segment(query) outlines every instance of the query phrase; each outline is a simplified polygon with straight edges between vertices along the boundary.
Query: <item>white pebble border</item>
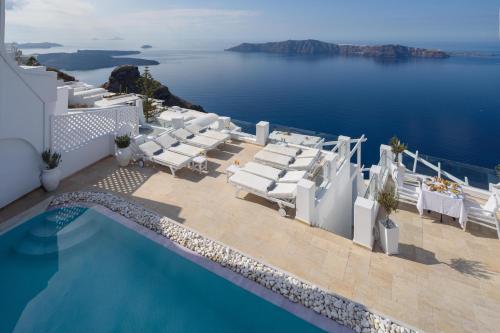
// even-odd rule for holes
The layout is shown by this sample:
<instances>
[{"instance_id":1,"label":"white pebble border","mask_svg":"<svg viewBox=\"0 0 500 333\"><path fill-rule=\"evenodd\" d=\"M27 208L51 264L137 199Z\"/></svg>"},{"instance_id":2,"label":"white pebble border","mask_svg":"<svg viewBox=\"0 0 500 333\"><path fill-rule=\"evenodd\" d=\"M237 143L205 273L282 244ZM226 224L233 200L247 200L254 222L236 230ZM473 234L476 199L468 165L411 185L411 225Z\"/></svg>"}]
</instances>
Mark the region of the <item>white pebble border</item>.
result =
<instances>
[{"instance_id":1,"label":"white pebble border","mask_svg":"<svg viewBox=\"0 0 500 333\"><path fill-rule=\"evenodd\" d=\"M133 221L208 259L241 275L281 295L294 303L298 303L342 325L350 328L357 332L368 333L417 333L413 329L405 327L370 311L364 306L337 295L330 293L270 266L262 263L220 243L209 239L197 233L166 217L162 217L150 211L143 207L109 193L97 192L72 192L59 195L52 200L51 206L56 206L77 203L84 203L100 205Z\"/></svg>"}]
</instances>

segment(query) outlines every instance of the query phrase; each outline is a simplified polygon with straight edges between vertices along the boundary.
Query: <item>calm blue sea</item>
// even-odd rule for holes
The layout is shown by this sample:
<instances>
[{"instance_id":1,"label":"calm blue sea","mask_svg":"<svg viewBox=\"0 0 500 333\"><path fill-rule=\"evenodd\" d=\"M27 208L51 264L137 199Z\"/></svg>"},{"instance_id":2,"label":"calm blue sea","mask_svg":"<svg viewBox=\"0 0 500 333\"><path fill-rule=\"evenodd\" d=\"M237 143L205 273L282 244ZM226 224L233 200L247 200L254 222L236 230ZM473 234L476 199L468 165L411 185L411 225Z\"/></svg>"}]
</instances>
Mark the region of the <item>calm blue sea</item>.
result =
<instances>
[{"instance_id":1,"label":"calm blue sea","mask_svg":"<svg viewBox=\"0 0 500 333\"><path fill-rule=\"evenodd\" d=\"M492 169L500 160L500 43L489 45L481 51L495 52L497 56L479 57L454 57L443 60L418 60L396 63L377 62L372 59L290 56L258 54L242 54L219 51L173 51L147 50L142 56L160 61L161 65L150 68L154 77L169 86L172 92L202 106L208 111L250 122L265 120L284 125L355 137L365 134L369 140L364 149L364 162L368 165L377 160L379 144L387 142L391 136L396 135L414 151L447 159L478 165ZM106 81L111 69L72 73L81 80L100 85Z\"/></svg>"}]
</instances>

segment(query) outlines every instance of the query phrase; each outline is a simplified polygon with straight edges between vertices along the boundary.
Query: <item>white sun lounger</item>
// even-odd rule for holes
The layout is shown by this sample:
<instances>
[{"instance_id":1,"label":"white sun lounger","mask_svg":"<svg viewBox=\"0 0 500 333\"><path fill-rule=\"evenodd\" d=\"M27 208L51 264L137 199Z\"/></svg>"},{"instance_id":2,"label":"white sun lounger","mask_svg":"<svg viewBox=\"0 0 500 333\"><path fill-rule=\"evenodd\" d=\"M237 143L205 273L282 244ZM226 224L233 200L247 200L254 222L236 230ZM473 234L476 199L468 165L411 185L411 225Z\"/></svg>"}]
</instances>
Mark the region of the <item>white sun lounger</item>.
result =
<instances>
[{"instance_id":1,"label":"white sun lounger","mask_svg":"<svg viewBox=\"0 0 500 333\"><path fill-rule=\"evenodd\" d=\"M171 151L165 150L158 144L152 141L149 141L138 146L138 148L143 155L143 159L158 164L168 167L174 176L176 171L188 166L192 159L192 158L185 155L179 154Z\"/></svg>"},{"instance_id":2,"label":"white sun lounger","mask_svg":"<svg viewBox=\"0 0 500 333\"><path fill-rule=\"evenodd\" d=\"M271 152L288 156L296 158L317 158L320 153L320 149L308 148L300 148L286 145L278 144L269 144L263 149L270 152Z\"/></svg>"},{"instance_id":3,"label":"white sun lounger","mask_svg":"<svg viewBox=\"0 0 500 333\"><path fill-rule=\"evenodd\" d=\"M295 170L310 170L313 166L316 160L316 158L298 158L289 165L289 168Z\"/></svg>"},{"instance_id":4,"label":"white sun lounger","mask_svg":"<svg viewBox=\"0 0 500 333\"><path fill-rule=\"evenodd\" d=\"M202 128L201 126L194 124L187 126L186 128L189 132L214 139L224 142L228 141L230 139L230 135L225 133L224 133L214 130L206 128Z\"/></svg>"},{"instance_id":5,"label":"white sun lounger","mask_svg":"<svg viewBox=\"0 0 500 333\"><path fill-rule=\"evenodd\" d=\"M306 176L306 171L282 170L269 166L254 162L249 162L241 169L244 171L266 178L277 182L284 183L297 183Z\"/></svg>"},{"instance_id":6,"label":"white sun lounger","mask_svg":"<svg viewBox=\"0 0 500 333\"><path fill-rule=\"evenodd\" d=\"M278 183L268 179L247 172L243 170L239 170L234 175L229 178L229 182L237 188L236 195L238 197L240 191L245 191L264 198L267 200L278 204L279 208L279 214L282 216L286 216L286 212L285 207L295 208L295 202L297 186L296 184L286 183Z\"/></svg>"},{"instance_id":7,"label":"white sun lounger","mask_svg":"<svg viewBox=\"0 0 500 333\"><path fill-rule=\"evenodd\" d=\"M264 150L275 153L292 157L295 157L299 155L301 151L301 149L295 147L291 147L286 145L276 144L269 144L264 147Z\"/></svg>"},{"instance_id":8,"label":"white sun lounger","mask_svg":"<svg viewBox=\"0 0 500 333\"><path fill-rule=\"evenodd\" d=\"M298 158L318 158L321 152L319 149L312 148L308 148L306 149L302 149L301 153L296 157Z\"/></svg>"},{"instance_id":9,"label":"white sun lounger","mask_svg":"<svg viewBox=\"0 0 500 333\"><path fill-rule=\"evenodd\" d=\"M255 160L261 163L279 168L284 169L289 169L290 164L294 162L294 158L289 156L279 154L271 152L264 150L260 150L254 157Z\"/></svg>"},{"instance_id":10,"label":"white sun lounger","mask_svg":"<svg viewBox=\"0 0 500 333\"><path fill-rule=\"evenodd\" d=\"M170 134L182 142L196 146L207 150L213 150L224 141L198 135L195 135L183 128L174 131L170 133Z\"/></svg>"},{"instance_id":11,"label":"white sun lounger","mask_svg":"<svg viewBox=\"0 0 500 333\"><path fill-rule=\"evenodd\" d=\"M202 148L186 144L180 142L176 139L167 134L165 134L156 138L155 141L159 144L165 149L173 152L192 157L200 156L205 154L205 150Z\"/></svg>"}]
</instances>

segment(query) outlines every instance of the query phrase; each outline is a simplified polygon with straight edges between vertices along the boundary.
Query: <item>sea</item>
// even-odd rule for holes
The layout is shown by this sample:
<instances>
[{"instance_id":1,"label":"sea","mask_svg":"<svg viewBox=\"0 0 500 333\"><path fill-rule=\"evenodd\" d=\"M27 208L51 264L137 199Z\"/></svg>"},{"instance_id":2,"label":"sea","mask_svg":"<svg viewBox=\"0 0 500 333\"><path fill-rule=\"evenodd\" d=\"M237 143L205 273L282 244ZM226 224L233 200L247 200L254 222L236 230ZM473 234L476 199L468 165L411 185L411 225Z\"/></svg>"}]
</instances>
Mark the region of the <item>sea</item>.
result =
<instances>
[{"instance_id":1,"label":"sea","mask_svg":"<svg viewBox=\"0 0 500 333\"><path fill-rule=\"evenodd\" d=\"M228 116L238 120L255 123L263 119L275 124L356 138L364 134L369 139L363 146L363 163L368 166L377 161L379 146L395 136L408 145L409 150L447 163L466 167L470 165L479 166L477 170L494 175L494 167L500 163L500 41L485 44L461 45L431 45L422 47L438 47L456 54L448 59L424 59L396 62L385 62L365 58L293 56L255 53L251 55L220 50L206 51L152 49L143 51L138 57L157 60L161 65L149 67L154 78L168 86L173 93L193 103L202 105L206 111ZM97 85L107 81L112 68L69 72L80 80ZM49 52L58 52L56 48Z\"/></svg>"}]
</instances>

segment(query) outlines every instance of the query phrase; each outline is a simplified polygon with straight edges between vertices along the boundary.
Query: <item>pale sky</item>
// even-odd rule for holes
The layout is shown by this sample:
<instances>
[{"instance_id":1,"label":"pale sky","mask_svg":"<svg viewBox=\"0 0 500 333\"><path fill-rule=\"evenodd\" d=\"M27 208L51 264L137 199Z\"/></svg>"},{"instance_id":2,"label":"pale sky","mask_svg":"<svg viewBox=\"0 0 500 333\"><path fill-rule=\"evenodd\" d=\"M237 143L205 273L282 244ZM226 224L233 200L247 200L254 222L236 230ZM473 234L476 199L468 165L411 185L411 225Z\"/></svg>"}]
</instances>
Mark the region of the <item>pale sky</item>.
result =
<instances>
[{"instance_id":1,"label":"pale sky","mask_svg":"<svg viewBox=\"0 0 500 333\"><path fill-rule=\"evenodd\" d=\"M96 39L106 40L115 38L124 40L108 40L107 44L116 46L149 43L161 48L174 49L223 48L246 41L254 42L312 38L337 42L396 42L457 41L478 42L498 40L498 21L500 0L324 0L252 1L230 0L207 1L195 0L176 1L158 0L6 0L7 14L6 41L37 42L44 41L59 42L66 45L84 45L92 43Z\"/></svg>"}]
</instances>

